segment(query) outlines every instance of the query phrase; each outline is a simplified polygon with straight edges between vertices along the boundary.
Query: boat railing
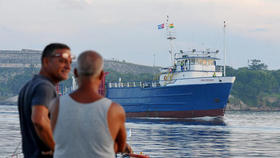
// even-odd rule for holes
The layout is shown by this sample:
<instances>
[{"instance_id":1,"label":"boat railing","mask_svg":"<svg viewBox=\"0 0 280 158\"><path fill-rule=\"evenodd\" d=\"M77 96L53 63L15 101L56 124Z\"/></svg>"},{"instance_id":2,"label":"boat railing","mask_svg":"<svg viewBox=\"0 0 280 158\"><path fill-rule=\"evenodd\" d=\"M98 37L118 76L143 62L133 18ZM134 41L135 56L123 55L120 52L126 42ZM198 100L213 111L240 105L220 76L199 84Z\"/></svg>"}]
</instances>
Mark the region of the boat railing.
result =
<instances>
[{"instance_id":1,"label":"boat railing","mask_svg":"<svg viewBox=\"0 0 280 158\"><path fill-rule=\"evenodd\" d=\"M183 67L185 68L179 70L173 67L163 68L159 71L161 71L161 74L175 73L182 72L217 72L215 73L219 72L223 72L223 66L217 65L219 66L215 66L215 70L196 70L190 69L186 67Z\"/></svg>"},{"instance_id":2,"label":"boat railing","mask_svg":"<svg viewBox=\"0 0 280 158\"><path fill-rule=\"evenodd\" d=\"M105 85L109 88L116 88L131 87L138 87L145 88L154 87L158 87L160 86L159 81L146 81L144 82L138 81L134 82L110 82Z\"/></svg>"},{"instance_id":3,"label":"boat railing","mask_svg":"<svg viewBox=\"0 0 280 158\"><path fill-rule=\"evenodd\" d=\"M216 71L202 70L188 70L190 69L184 70L186 69L182 70L175 70L175 69L170 72L162 72L162 74L174 73L181 72L222 72L223 69L222 68L218 68L217 70L216 68Z\"/></svg>"}]
</instances>

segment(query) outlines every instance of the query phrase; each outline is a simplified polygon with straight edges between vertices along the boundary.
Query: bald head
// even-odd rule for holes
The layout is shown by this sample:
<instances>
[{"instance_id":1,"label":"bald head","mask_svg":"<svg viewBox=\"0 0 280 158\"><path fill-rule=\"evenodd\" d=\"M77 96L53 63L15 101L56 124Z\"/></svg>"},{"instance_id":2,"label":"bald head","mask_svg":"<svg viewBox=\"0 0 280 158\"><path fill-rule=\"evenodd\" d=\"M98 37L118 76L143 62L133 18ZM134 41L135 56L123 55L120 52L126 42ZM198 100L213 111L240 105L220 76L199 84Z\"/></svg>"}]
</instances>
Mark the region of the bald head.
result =
<instances>
[{"instance_id":1,"label":"bald head","mask_svg":"<svg viewBox=\"0 0 280 158\"><path fill-rule=\"evenodd\" d=\"M103 60L102 56L98 53L90 50L91 51L86 51L79 55L77 62L78 66L77 67L77 71L79 76L89 76L96 77L100 74L103 69Z\"/></svg>"}]
</instances>

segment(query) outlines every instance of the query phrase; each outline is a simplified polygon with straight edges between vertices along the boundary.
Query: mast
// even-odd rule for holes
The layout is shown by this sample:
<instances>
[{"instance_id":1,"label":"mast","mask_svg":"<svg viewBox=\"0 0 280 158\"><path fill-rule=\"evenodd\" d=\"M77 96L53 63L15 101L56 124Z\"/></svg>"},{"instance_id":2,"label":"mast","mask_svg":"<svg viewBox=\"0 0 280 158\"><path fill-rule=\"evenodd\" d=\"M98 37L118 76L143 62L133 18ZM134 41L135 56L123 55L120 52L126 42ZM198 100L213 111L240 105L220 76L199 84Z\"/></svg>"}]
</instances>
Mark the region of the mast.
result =
<instances>
[{"instance_id":1,"label":"mast","mask_svg":"<svg viewBox=\"0 0 280 158\"><path fill-rule=\"evenodd\" d=\"M169 17L167 14L166 27L167 40L169 40L169 51L171 58L171 65L172 67L175 63L174 58L174 51L173 40L176 39L173 35L173 31L172 33L170 29L169 30L170 25L169 21Z\"/></svg>"},{"instance_id":2,"label":"mast","mask_svg":"<svg viewBox=\"0 0 280 158\"><path fill-rule=\"evenodd\" d=\"M226 41L225 43L226 39L226 35L225 37L226 31L226 21L224 21L224 43L223 41L224 47L224 51L223 49L224 55L224 69L223 76L226 76Z\"/></svg>"}]
</instances>

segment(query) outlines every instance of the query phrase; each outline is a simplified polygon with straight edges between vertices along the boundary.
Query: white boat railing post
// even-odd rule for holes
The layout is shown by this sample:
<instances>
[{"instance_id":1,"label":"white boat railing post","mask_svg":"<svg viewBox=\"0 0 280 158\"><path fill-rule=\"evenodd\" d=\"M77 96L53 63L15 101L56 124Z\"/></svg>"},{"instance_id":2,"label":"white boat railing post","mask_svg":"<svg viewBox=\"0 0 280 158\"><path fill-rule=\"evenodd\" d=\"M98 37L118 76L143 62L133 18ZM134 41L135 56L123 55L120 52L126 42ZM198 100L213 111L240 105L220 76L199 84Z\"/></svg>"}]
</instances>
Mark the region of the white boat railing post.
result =
<instances>
[{"instance_id":1,"label":"white boat railing post","mask_svg":"<svg viewBox=\"0 0 280 158\"><path fill-rule=\"evenodd\" d=\"M223 71L224 75L222 76L226 76L226 41L225 43L226 39L226 35L225 37L226 31L226 21L224 21L224 73Z\"/></svg>"}]
</instances>

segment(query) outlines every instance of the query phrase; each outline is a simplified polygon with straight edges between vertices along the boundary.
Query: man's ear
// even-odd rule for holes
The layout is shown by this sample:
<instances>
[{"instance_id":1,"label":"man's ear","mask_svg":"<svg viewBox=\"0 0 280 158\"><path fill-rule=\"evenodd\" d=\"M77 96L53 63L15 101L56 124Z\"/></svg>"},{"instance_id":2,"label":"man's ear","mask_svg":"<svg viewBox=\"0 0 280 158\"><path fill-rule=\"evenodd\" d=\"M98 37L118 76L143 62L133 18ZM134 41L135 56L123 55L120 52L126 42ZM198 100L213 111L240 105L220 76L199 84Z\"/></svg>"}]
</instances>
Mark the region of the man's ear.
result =
<instances>
[{"instance_id":1,"label":"man's ear","mask_svg":"<svg viewBox=\"0 0 280 158\"><path fill-rule=\"evenodd\" d=\"M78 73L77 68L74 68L74 77L77 78L78 78Z\"/></svg>"},{"instance_id":2,"label":"man's ear","mask_svg":"<svg viewBox=\"0 0 280 158\"><path fill-rule=\"evenodd\" d=\"M102 70L99 76L99 80L102 80L104 77L104 71Z\"/></svg>"},{"instance_id":3,"label":"man's ear","mask_svg":"<svg viewBox=\"0 0 280 158\"><path fill-rule=\"evenodd\" d=\"M49 58L45 57L43 58L42 67L44 66L47 66L49 63Z\"/></svg>"}]
</instances>

